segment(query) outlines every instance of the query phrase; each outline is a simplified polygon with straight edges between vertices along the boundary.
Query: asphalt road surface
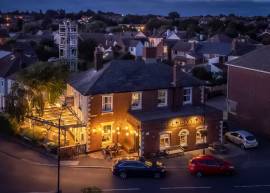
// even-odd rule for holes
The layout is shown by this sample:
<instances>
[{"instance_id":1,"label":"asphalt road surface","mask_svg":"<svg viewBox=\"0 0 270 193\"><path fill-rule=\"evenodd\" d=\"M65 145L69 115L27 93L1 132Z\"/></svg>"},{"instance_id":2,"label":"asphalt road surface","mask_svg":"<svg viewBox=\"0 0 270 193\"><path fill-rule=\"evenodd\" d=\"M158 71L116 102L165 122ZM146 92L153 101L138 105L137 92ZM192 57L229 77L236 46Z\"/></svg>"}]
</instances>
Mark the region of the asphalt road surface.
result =
<instances>
[{"instance_id":1,"label":"asphalt road surface","mask_svg":"<svg viewBox=\"0 0 270 193\"><path fill-rule=\"evenodd\" d=\"M247 156L237 157L233 159L237 166L237 174L233 176L215 176L198 178L190 175L185 168L169 169L167 177L163 179L136 178L132 178L124 180L118 178L112 175L110 169L77 168L61 167L61 188L63 193L79 193L83 187L96 186L100 188L105 192L119 193L124 192L139 193L174 193L178 192L185 193L242 193L270 193L270 150L266 147L260 149L248 152ZM20 160L0 151L0 193L17 193L40 192L55 192L56 188L57 172L57 167L43 166L33 164L24 160ZM33 151L30 156L40 156ZM40 157L37 159L46 159ZM249 164L246 164L247 159Z\"/></svg>"}]
</instances>

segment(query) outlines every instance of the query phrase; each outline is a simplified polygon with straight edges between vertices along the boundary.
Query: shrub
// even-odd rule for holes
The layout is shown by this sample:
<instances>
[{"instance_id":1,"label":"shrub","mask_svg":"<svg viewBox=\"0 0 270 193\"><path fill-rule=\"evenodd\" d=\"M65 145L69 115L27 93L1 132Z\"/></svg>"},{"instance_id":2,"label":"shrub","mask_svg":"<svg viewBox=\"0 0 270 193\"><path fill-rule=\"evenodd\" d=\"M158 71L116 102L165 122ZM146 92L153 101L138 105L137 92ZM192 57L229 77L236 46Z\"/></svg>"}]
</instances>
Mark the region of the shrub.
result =
<instances>
[{"instance_id":1,"label":"shrub","mask_svg":"<svg viewBox=\"0 0 270 193\"><path fill-rule=\"evenodd\" d=\"M0 115L0 125L1 125L0 129L0 133L10 135L15 135L13 134L17 133L19 126L16 120L16 119L8 117L7 115L1 114Z\"/></svg>"}]
</instances>

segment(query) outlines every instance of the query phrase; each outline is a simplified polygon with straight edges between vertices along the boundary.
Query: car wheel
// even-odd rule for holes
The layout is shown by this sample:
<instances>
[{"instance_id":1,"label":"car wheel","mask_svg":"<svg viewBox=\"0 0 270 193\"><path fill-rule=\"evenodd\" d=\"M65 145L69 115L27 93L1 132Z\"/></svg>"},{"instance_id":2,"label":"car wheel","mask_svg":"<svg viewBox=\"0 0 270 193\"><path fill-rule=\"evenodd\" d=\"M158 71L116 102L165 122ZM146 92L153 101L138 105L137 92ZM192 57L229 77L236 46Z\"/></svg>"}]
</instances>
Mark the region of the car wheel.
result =
<instances>
[{"instance_id":1,"label":"car wheel","mask_svg":"<svg viewBox=\"0 0 270 193\"><path fill-rule=\"evenodd\" d=\"M242 150L245 150L245 148L244 144L240 144L242 145L240 146Z\"/></svg>"},{"instance_id":2,"label":"car wheel","mask_svg":"<svg viewBox=\"0 0 270 193\"><path fill-rule=\"evenodd\" d=\"M161 174L158 172L156 173L154 173L154 178L157 179L161 178Z\"/></svg>"},{"instance_id":3,"label":"car wheel","mask_svg":"<svg viewBox=\"0 0 270 193\"><path fill-rule=\"evenodd\" d=\"M203 173L199 171L196 173L197 178L198 177L202 177L203 175Z\"/></svg>"},{"instance_id":4,"label":"car wheel","mask_svg":"<svg viewBox=\"0 0 270 193\"><path fill-rule=\"evenodd\" d=\"M127 176L126 172L121 172L119 176L120 176L121 179L126 179L127 177Z\"/></svg>"}]
</instances>

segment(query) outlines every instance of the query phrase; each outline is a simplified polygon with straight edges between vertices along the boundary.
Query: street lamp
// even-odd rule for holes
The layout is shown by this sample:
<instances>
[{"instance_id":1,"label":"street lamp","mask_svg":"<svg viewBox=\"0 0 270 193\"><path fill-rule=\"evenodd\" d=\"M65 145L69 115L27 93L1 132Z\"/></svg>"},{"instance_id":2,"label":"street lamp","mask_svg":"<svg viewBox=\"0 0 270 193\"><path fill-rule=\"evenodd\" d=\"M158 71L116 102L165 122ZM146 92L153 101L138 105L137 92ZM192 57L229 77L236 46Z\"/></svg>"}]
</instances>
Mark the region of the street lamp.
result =
<instances>
[{"instance_id":1,"label":"street lamp","mask_svg":"<svg viewBox=\"0 0 270 193\"><path fill-rule=\"evenodd\" d=\"M61 109L58 121L58 144L57 159L57 193L61 193L62 192L60 188L60 151L61 145L60 141L61 139L60 135L61 137L61 131L60 133L61 127L61 118L63 110L66 105L67 104L63 104L61 108Z\"/></svg>"}]
</instances>

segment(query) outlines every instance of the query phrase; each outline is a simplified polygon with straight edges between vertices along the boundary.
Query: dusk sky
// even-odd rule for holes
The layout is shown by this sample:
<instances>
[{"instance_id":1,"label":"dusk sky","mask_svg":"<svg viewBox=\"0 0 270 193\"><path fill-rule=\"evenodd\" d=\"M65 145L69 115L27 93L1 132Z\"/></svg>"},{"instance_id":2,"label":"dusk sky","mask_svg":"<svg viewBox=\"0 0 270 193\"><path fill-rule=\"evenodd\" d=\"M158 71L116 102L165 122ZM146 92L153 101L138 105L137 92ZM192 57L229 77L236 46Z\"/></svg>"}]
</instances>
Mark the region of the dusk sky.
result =
<instances>
[{"instance_id":1,"label":"dusk sky","mask_svg":"<svg viewBox=\"0 0 270 193\"><path fill-rule=\"evenodd\" d=\"M75 12L88 9L106 11L111 11L126 14L130 13L133 14L156 14L165 15L171 11L177 11L186 16L193 15L201 15L210 14L214 15L223 14L228 14L233 13L239 15L247 16L258 15L268 15L270 8L270 0L0 0L0 10L4 11L17 10L29 10L27 11L36 10L59 9L64 9L69 12Z\"/></svg>"}]
</instances>

